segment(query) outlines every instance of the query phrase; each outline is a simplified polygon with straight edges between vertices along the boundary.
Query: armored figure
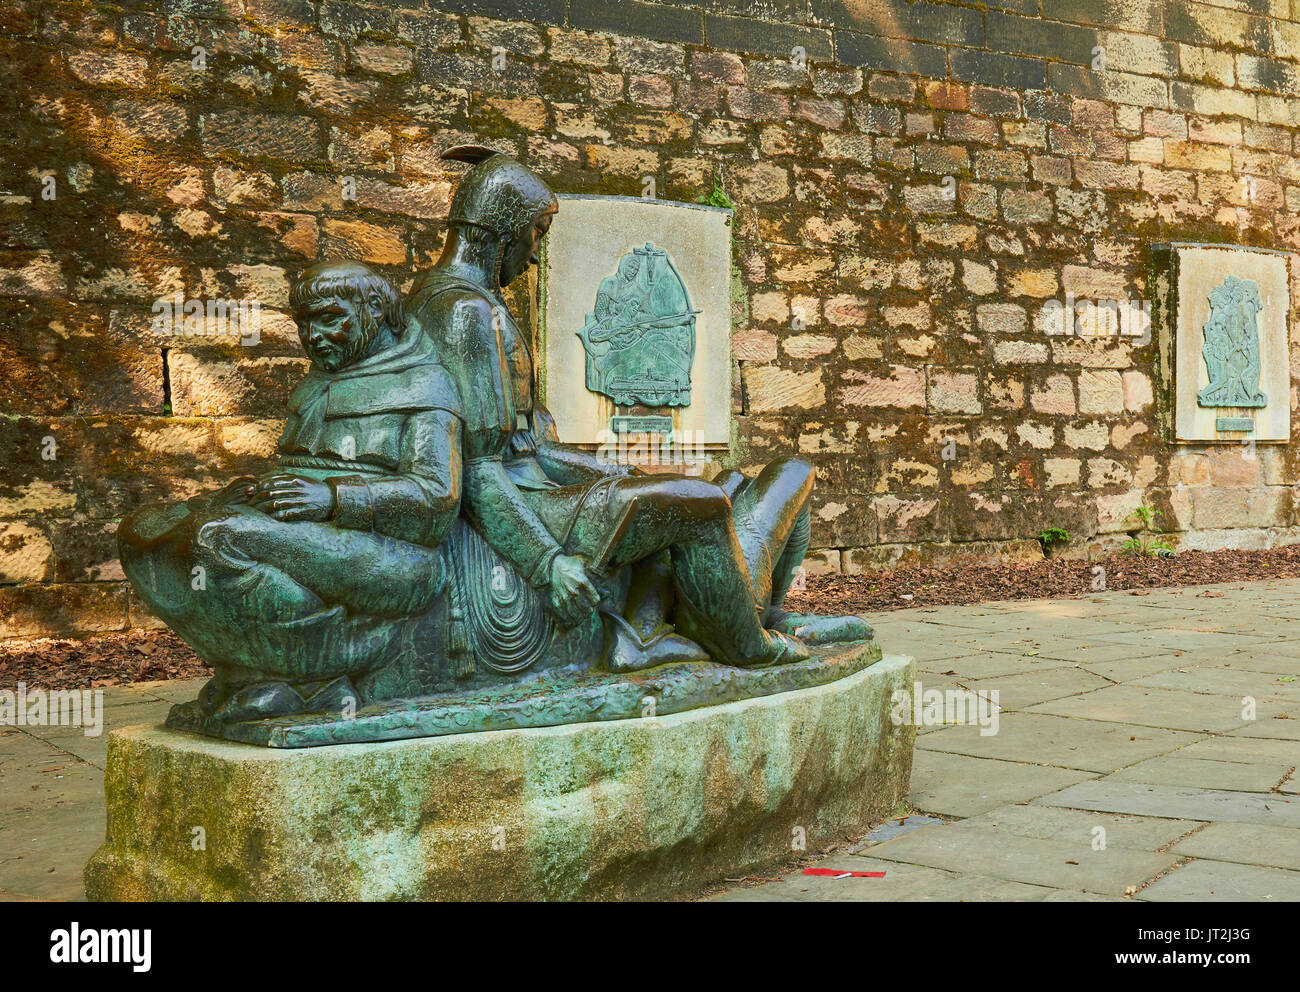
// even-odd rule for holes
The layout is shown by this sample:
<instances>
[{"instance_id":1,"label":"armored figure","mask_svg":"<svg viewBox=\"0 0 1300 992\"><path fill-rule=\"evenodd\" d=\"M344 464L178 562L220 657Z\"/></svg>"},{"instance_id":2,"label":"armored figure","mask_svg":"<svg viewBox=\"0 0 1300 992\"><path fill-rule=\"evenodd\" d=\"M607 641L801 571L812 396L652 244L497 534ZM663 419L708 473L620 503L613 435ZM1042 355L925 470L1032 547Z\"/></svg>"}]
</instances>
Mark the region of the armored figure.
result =
<instances>
[{"instance_id":1,"label":"armored figure","mask_svg":"<svg viewBox=\"0 0 1300 992\"><path fill-rule=\"evenodd\" d=\"M434 342L459 389L464 419L464 513L476 532L540 595L563 626L580 624L603 602L610 625L613 664L630 669L689 655L696 644L714 658L739 666L765 665L807 658L806 640L870 637L870 629L857 617L795 617L780 607L808 547L812 467L796 459L778 459L753 480L733 471L713 483L684 476L645 476L559 442L548 412L534 400L531 350L500 292L533 264L559 203L543 181L515 160L487 149L462 148L447 154L474 163L452 198L446 247L436 264L417 279L407 299L407 310ZM620 605L593 581L594 574L631 566L628 600ZM667 633L670 615L677 633Z\"/></svg>"}]
</instances>

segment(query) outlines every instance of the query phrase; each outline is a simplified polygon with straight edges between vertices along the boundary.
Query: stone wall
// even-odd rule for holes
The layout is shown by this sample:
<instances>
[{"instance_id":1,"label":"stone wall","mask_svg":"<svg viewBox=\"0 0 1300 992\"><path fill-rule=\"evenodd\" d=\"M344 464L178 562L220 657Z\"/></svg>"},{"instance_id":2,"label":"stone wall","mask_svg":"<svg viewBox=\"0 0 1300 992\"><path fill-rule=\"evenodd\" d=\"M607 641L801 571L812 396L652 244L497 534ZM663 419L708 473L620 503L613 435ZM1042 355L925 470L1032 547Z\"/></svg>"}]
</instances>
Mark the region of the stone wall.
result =
<instances>
[{"instance_id":1,"label":"stone wall","mask_svg":"<svg viewBox=\"0 0 1300 992\"><path fill-rule=\"evenodd\" d=\"M1261 546L1299 534L1292 496L1300 469L1291 446L1171 446L1160 437L1150 344L1138 338L1046 334L1048 300L1145 298L1150 243L1181 239L1294 248L1300 216L1300 175L1293 156L1300 117L1300 0L1011 0L981 4L858 0L703 0L697 3L457 0L426 5L298 0L162 0L156 4L0 0L4 186L0 193L0 636L103 631L151 622L122 583L113 545L114 522L145 499L180 499L267 464L286 392L305 367L285 308L288 278L311 259L363 257L402 283L436 256L455 172L436 157L449 143L483 139L516 153L567 191L660 197L693 201L720 187L735 205L735 464L746 467L795 451L818 465L813 565L850 572L912 556L1034 554L1043 527L1067 527L1080 554L1115 543L1140 501L1161 509L1179 547ZM155 299L260 299L260 339L157 334L152 324Z\"/></svg>"}]
</instances>

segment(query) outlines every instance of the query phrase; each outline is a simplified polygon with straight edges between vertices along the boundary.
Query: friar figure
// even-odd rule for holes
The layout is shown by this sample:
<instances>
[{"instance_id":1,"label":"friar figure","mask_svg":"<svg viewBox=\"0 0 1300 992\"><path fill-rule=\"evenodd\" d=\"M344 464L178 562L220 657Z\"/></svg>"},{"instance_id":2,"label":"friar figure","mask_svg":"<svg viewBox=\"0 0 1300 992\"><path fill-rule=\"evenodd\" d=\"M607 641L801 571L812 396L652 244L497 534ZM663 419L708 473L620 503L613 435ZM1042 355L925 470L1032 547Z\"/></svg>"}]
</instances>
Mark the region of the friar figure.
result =
<instances>
[{"instance_id":1,"label":"friar figure","mask_svg":"<svg viewBox=\"0 0 1300 992\"><path fill-rule=\"evenodd\" d=\"M124 519L118 531L122 567L136 590L153 610L215 667L216 675L199 697L206 711L217 719L237 721L306 710L337 709L362 702L354 681L404 654L425 650L421 624L446 585L446 568L439 546L457 516L460 503L460 429L455 388L427 336L406 320L401 295L365 264L320 263L301 273L289 295L311 370L289 399L289 414L278 448L279 468L258 478L239 478L218 492L175 507L145 507Z\"/></svg>"},{"instance_id":2,"label":"friar figure","mask_svg":"<svg viewBox=\"0 0 1300 992\"><path fill-rule=\"evenodd\" d=\"M807 462L778 459L752 480L733 470L712 482L685 476L646 475L560 443L548 412L534 399L531 350L500 292L533 265L559 202L544 182L516 160L484 148L453 149L443 156L473 163L452 198L445 247L434 267L417 278L407 299L408 312L434 341L460 392L464 423L464 513L477 532L539 593L562 625L579 625L603 600L589 569L632 567L637 576L627 601L612 622L612 637L621 638L612 668L634 669L690 656L702 646L714 659L743 667L787 662L809 657L805 641L870 638L870 628L858 617L825 618L789 615L781 605L808 547L813 473ZM666 633L670 609L676 633Z\"/></svg>"}]
</instances>

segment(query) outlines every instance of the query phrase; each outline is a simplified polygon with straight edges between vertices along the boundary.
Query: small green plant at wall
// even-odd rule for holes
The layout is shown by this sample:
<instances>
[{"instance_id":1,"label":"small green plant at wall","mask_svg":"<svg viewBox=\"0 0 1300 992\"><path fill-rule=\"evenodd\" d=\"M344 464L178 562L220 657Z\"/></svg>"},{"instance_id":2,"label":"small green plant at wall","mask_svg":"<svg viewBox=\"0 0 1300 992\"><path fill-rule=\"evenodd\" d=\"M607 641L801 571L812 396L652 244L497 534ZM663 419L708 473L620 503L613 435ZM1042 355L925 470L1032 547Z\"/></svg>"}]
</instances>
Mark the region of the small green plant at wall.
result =
<instances>
[{"instance_id":1,"label":"small green plant at wall","mask_svg":"<svg viewBox=\"0 0 1300 992\"><path fill-rule=\"evenodd\" d=\"M1162 516L1159 511L1148 505L1141 504L1125 518L1134 524L1128 528L1129 537L1122 546L1122 550L1138 555L1157 557L1172 557L1174 553L1170 545L1162 539L1154 538L1151 533L1153 524Z\"/></svg>"},{"instance_id":2,"label":"small green plant at wall","mask_svg":"<svg viewBox=\"0 0 1300 992\"><path fill-rule=\"evenodd\" d=\"M1058 527L1049 527L1040 532L1038 539L1045 557L1051 557L1055 548L1069 543L1071 537L1066 529Z\"/></svg>"},{"instance_id":3,"label":"small green plant at wall","mask_svg":"<svg viewBox=\"0 0 1300 992\"><path fill-rule=\"evenodd\" d=\"M712 189L708 194L698 198L697 203L734 210L734 205L724 190L719 179L715 177Z\"/></svg>"}]
</instances>

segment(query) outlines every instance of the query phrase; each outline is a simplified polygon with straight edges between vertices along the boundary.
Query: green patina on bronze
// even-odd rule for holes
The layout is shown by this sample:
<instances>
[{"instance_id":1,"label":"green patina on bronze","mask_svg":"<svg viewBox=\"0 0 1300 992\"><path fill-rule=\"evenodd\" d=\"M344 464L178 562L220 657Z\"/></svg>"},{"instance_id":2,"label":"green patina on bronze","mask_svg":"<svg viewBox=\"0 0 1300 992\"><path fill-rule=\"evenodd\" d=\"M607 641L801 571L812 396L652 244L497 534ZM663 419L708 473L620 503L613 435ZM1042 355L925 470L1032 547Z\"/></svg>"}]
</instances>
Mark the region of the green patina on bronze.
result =
<instances>
[{"instance_id":1,"label":"green patina on bronze","mask_svg":"<svg viewBox=\"0 0 1300 992\"><path fill-rule=\"evenodd\" d=\"M669 407L690 405L690 383L696 343L695 324L699 310L692 309L686 285L667 252L649 242L625 254L618 261L615 273L603 279L598 289L594 309L578 332L586 353L586 385L589 390L609 396L619 406Z\"/></svg>"},{"instance_id":2,"label":"green patina on bronze","mask_svg":"<svg viewBox=\"0 0 1300 992\"><path fill-rule=\"evenodd\" d=\"M881 659L881 650L872 640L852 643L819 646L808 660L762 669L745 669L709 662L682 662L626 675L598 671L560 672L545 677L469 692L380 702L363 708L349 718L323 719L316 715L290 715L240 723L222 723L205 714L198 700L175 707L167 723L168 727L224 737L242 742L274 747L296 747L395 740L450 734L519 729L656 716L824 685L865 668Z\"/></svg>"},{"instance_id":3,"label":"green patina on bronze","mask_svg":"<svg viewBox=\"0 0 1300 992\"><path fill-rule=\"evenodd\" d=\"M810 645L872 640L861 618L795 615L781 607L809 545L813 471L803 460L778 459L753 478L731 470L712 480L646 473L561 443L549 412L535 400L532 348L501 293L532 265L559 203L543 181L510 157L472 146L446 153L471 165L450 203L448 235L440 259L417 277L406 299L369 267L355 262L317 263L294 280L289 298L312 369L290 398L277 469L176 506L146 507L125 517L117 533L123 570L140 597L215 667L198 700L175 710L168 724L245 741L270 732L248 728L291 715L297 744L445 733L473 729L636 715L628 673L649 671L687 707L808 683L833 670L817 662ZM684 285L666 255L649 244L636 252L638 288L606 315L606 344L624 341L642 365L642 338L671 332L683 340L671 367L688 375L694 317ZM802 664L779 676L736 677L733 670ZM549 707L528 700L537 677L554 689ZM689 402L689 379L678 376L667 398Z\"/></svg>"},{"instance_id":4,"label":"green patina on bronze","mask_svg":"<svg viewBox=\"0 0 1300 992\"><path fill-rule=\"evenodd\" d=\"M1267 406L1267 398L1259 388L1261 372L1261 357L1257 314L1263 307L1258 285L1255 281L1228 275L1210 294L1211 314L1203 326L1204 339L1202 353L1210 381L1197 395L1198 406L1209 408L1250 408ZM1219 427L1223 430L1250 429L1238 427Z\"/></svg>"}]
</instances>

